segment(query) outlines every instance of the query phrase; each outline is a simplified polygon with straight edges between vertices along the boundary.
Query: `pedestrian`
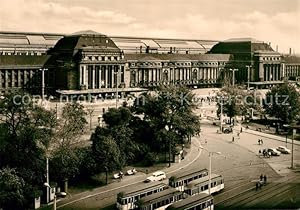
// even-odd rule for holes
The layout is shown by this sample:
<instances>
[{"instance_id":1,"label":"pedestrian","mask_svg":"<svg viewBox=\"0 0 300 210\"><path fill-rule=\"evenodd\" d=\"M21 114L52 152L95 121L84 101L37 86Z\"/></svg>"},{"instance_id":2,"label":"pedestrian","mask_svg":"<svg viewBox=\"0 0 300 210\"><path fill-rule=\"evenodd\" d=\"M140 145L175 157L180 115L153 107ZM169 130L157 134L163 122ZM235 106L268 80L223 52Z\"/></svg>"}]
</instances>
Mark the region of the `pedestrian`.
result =
<instances>
[{"instance_id":1,"label":"pedestrian","mask_svg":"<svg viewBox=\"0 0 300 210\"><path fill-rule=\"evenodd\" d=\"M264 183L266 186L267 180L267 179L266 175L263 176Z\"/></svg>"},{"instance_id":2,"label":"pedestrian","mask_svg":"<svg viewBox=\"0 0 300 210\"><path fill-rule=\"evenodd\" d=\"M261 174L260 177L260 181L262 181L264 177L263 178L263 174Z\"/></svg>"},{"instance_id":3,"label":"pedestrian","mask_svg":"<svg viewBox=\"0 0 300 210\"><path fill-rule=\"evenodd\" d=\"M261 139L260 141L263 146L263 140Z\"/></svg>"},{"instance_id":4,"label":"pedestrian","mask_svg":"<svg viewBox=\"0 0 300 210\"><path fill-rule=\"evenodd\" d=\"M244 132L243 131L242 127L241 126L240 133Z\"/></svg>"},{"instance_id":5,"label":"pedestrian","mask_svg":"<svg viewBox=\"0 0 300 210\"><path fill-rule=\"evenodd\" d=\"M258 139L258 143L260 146L260 139Z\"/></svg>"},{"instance_id":6,"label":"pedestrian","mask_svg":"<svg viewBox=\"0 0 300 210\"><path fill-rule=\"evenodd\" d=\"M232 137L232 142L234 142L234 137Z\"/></svg>"},{"instance_id":7,"label":"pedestrian","mask_svg":"<svg viewBox=\"0 0 300 210\"><path fill-rule=\"evenodd\" d=\"M259 155L261 155L261 150L259 150Z\"/></svg>"},{"instance_id":8,"label":"pedestrian","mask_svg":"<svg viewBox=\"0 0 300 210\"><path fill-rule=\"evenodd\" d=\"M258 190L259 186L259 182L256 182L256 192Z\"/></svg>"}]
</instances>

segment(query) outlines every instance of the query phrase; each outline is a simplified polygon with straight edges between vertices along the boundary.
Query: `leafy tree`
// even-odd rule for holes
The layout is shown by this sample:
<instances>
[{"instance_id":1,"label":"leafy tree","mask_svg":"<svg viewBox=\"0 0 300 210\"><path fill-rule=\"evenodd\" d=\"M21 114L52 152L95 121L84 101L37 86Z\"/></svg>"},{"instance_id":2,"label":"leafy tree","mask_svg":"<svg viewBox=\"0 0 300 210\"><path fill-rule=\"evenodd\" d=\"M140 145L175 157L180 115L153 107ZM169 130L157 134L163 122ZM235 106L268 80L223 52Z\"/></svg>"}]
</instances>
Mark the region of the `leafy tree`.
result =
<instances>
[{"instance_id":1,"label":"leafy tree","mask_svg":"<svg viewBox=\"0 0 300 210\"><path fill-rule=\"evenodd\" d=\"M80 161L76 153L78 147L82 147L83 143L80 137L84 132L85 128L87 124L86 117L87 113L84 111L84 107L77 103L67 103L63 108L62 115L59 121L55 131L56 135L55 137L56 141L52 144L52 156L50 160L51 170L50 172L52 177L54 177L56 181L60 182L65 181L65 192L67 192L67 185L68 179L74 178L79 172L80 165Z\"/></svg>"},{"instance_id":2,"label":"leafy tree","mask_svg":"<svg viewBox=\"0 0 300 210\"><path fill-rule=\"evenodd\" d=\"M194 96L187 88L170 86L171 87L160 87L155 92L145 93L135 101L133 108L133 112L143 116L143 121L147 122L154 133L153 140L147 144L157 146L158 151L165 150L166 152L171 144L171 151L175 151L176 144L182 144L185 140L189 138L200 130L200 124L199 119L193 112L194 108L196 108L196 104L194 102ZM166 132L166 127L168 127L168 132Z\"/></svg>"},{"instance_id":3,"label":"leafy tree","mask_svg":"<svg viewBox=\"0 0 300 210\"><path fill-rule=\"evenodd\" d=\"M18 175L15 169L8 168L4 168L0 170L0 207L4 210L9 210L13 209L17 210L19 209L23 209L24 195L24 187L25 183L23 179L19 176Z\"/></svg>"},{"instance_id":4,"label":"leafy tree","mask_svg":"<svg viewBox=\"0 0 300 210\"><path fill-rule=\"evenodd\" d=\"M0 100L0 117L1 122L0 126L1 132L0 138L1 143L0 148L0 168L7 167L14 168L22 178L28 188L34 188L42 186L44 180L45 168L45 152L44 148L48 146L50 137L54 133L46 129L40 129L46 127L51 127L55 125L55 116L54 112L46 110L34 103L30 95L20 91L7 93L2 100Z\"/></svg>"},{"instance_id":5,"label":"leafy tree","mask_svg":"<svg viewBox=\"0 0 300 210\"><path fill-rule=\"evenodd\" d=\"M121 169L124 164L122 156L121 158L121 153L119 148L116 142L113 138L113 137L109 135L109 131L107 129L103 128L97 127L94 133L93 133L91 137L92 143L92 150L94 155L95 161L97 164L97 168L99 172L106 172L106 176L107 176L107 172L111 172L117 169Z\"/></svg>"},{"instance_id":6,"label":"leafy tree","mask_svg":"<svg viewBox=\"0 0 300 210\"><path fill-rule=\"evenodd\" d=\"M274 86L266 95L266 99L264 105L266 113L277 118L282 120L285 123L290 123L295 120L299 119L300 103L299 94L297 90L293 85L287 83L283 83L285 84Z\"/></svg>"},{"instance_id":7,"label":"leafy tree","mask_svg":"<svg viewBox=\"0 0 300 210\"><path fill-rule=\"evenodd\" d=\"M221 110L221 102L223 105L223 114L226 114L230 119L230 123L234 117L238 115L242 115L244 116L250 112L249 110L251 109L255 109L256 110L261 111L261 107L260 96L259 94L256 94L256 91L252 91L248 92L243 89L239 87L225 86L227 87L222 88L220 92L217 93L217 98L218 96L217 103L218 108L217 112L218 116L220 116Z\"/></svg>"}]
</instances>

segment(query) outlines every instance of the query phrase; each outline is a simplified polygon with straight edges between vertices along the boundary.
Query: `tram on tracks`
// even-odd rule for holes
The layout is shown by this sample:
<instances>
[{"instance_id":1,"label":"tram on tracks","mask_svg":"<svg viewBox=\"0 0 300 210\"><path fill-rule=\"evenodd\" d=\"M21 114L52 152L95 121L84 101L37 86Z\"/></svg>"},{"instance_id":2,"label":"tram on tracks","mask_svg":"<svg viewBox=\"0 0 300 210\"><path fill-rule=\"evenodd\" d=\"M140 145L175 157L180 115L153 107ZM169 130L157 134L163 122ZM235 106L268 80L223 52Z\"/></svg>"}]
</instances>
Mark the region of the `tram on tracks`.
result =
<instances>
[{"instance_id":1,"label":"tram on tracks","mask_svg":"<svg viewBox=\"0 0 300 210\"><path fill-rule=\"evenodd\" d=\"M203 177L208 176L208 170L206 169L194 169L192 170L186 171L182 171L173 176L169 178L169 186L170 186L180 191L184 191L186 185L190 182L194 180L196 180Z\"/></svg>"},{"instance_id":2,"label":"tram on tracks","mask_svg":"<svg viewBox=\"0 0 300 210\"><path fill-rule=\"evenodd\" d=\"M209 178L210 177L206 176L205 177L195 180L189 183L188 184L185 188L184 192L189 195L192 196L201 193L209 193ZM210 190L211 194L221 191L223 188L224 190L224 178L221 176L223 175L212 174L211 177L211 188Z\"/></svg>"},{"instance_id":3,"label":"tram on tracks","mask_svg":"<svg viewBox=\"0 0 300 210\"><path fill-rule=\"evenodd\" d=\"M160 210L164 210L170 205L183 199L184 199L184 192L179 191L173 188L168 188L170 189L167 189L158 193L156 193L141 199L138 202L138 209L143 210L153 210L155 209Z\"/></svg>"},{"instance_id":4,"label":"tram on tracks","mask_svg":"<svg viewBox=\"0 0 300 210\"><path fill-rule=\"evenodd\" d=\"M190 196L169 206L165 209L168 210L173 210L177 209L184 210L213 210L214 208L214 201L212 196L207 194L208 193L201 193L194 196Z\"/></svg>"},{"instance_id":5,"label":"tram on tracks","mask_svg":"<svg viewBox=\"0 0 300 210\"><path fill-rule=\"evenodd\" d=\"M146 183L142 190L140 186L134 188L129 191L125 192L120 192L117 197L117 201L116 206L118 209L123 210L136 209L137 207L137 202L142 198L165 190L168 189L168 185L167 185L163 183L152 182L150 183Z\"/></svg>"}]
</instances>

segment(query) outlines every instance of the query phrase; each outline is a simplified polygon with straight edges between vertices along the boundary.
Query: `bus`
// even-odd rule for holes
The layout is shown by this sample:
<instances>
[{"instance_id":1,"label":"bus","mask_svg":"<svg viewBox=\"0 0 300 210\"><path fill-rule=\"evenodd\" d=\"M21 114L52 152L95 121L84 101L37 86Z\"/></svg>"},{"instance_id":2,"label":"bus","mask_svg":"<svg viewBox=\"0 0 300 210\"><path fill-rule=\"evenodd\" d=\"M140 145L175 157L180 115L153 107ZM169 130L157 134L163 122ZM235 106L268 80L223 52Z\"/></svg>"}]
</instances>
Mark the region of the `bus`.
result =
<instances>
[{"instance_id":1,"label":"bus","mask_svg":"<svg viewBox=\"0 0 300 210\"><path fill-rule=\"evenodd\" d=\"M160 192L167 189L169 185L162 183L151 182L146 184L145 185L142 190L141 188L140 190L141 186L136 186L131 189L131 190L124 192L120 192L117 196L117 204L116 202L117 209L124 210L134 209L137 208L137 201L142 198L149 195Z\"/></svg>"},{"instance_id":2,"label":"bus","mask_svg":"<svg viewBox=\"0 0 300 210\"><path fill-rule=\"evenodd\" d=\"M183 200L177 202L169 206L168 207L166 210L173 210L177 209L184 210L213 210L214 208L214 203L213 198L212 196L205 193L201 193L194 196L190 196Z\"/></svg>"},{"instance_id":3,"label":"bus","mask_svg":"<svg viewBox=\"0 0 300 210\"><path fill-rule=\"evenodd\" d=\"M182 171L173 176L169 178L169 186L170 186L180 191L184 191L184 187L190 182L197 179L204 177L208 175L208 170L206 169L195 169L187 171Z\"/></svg>"},{"instance_id":4,"label":"bus","mask_svg":"<svg viewBox=\"0 0 300 210\"><path fill-rule=\"evenodd\" d=\"M158 210L162 210L166 209L169 205L171 205L175 202L182 200L184 197L184 192L181 192L173 188L168 188L170 189L167 189L158 193L156 193L141 199L138 202L138 206L140 210L151 210L155 209Z\"/></svg>"},{"instance_id":5,"label":"bus","mask_svg":"<svg viewBox=\"0 0 300 210\"><path fill-rule=\"evenodd\" d=\"M192 196L201 193L207 193L208 195L209 191L208 187L209 185L209 177L207 176L204 177L193 181L189 183L188 184L185 189L184 192L189 195ZM211 188L210 190L211 194L214 193L221 191L223 188L224 190L224 179L221 175L213 174L211 176Z\"/></svg>"}]
</instances>

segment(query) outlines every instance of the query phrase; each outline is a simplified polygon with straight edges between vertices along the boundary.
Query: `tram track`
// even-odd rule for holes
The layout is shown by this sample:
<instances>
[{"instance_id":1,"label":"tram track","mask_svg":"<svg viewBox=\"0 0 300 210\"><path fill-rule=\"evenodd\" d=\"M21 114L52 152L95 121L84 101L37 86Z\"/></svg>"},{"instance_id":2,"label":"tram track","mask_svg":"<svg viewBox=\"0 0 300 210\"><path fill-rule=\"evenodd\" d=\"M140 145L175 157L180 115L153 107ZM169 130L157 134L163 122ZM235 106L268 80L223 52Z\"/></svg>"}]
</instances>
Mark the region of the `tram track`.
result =
<instances>
[{"instance_id":1,"label":"tram track","mask_svg":"<svg viewBox=\"0 0 300 210\"><path fill-rule=\"evenodd\" d=\"M273 197L278 194L278 189L281 189L280 193L284 193L292 188L286 183L292 183L292 181L297 180L300 178L297 176L292 176L288 178L285 177L285 178L284 182L273 182L268 184L258 191L255 190L254 182L250 183L252 186L252 188L249 184L249 188L237 193L225 198L225 199L218 200L218 196L215 196L215 205L221 208L223 207L223 205L227 208L240 207L249 205L249 203L253 204L253 203L258 201L258 199L262 200L266 200ZM234 188L231 190L227 192L233 192ZM220 196L222 195L221 193ZM224 193L223 196L225 195Z\"/></svg>"}]
</instances>

